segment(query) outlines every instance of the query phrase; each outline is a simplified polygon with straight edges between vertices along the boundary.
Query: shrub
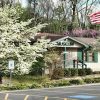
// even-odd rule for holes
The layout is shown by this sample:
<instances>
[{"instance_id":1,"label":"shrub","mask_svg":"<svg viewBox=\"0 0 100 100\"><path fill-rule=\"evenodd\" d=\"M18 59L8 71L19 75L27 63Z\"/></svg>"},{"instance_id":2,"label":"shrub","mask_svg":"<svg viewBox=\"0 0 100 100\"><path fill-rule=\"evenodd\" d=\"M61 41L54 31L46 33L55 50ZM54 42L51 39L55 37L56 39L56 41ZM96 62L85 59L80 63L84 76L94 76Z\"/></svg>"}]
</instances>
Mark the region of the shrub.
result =
<instances>
[{"instance_id":1,"label":"shrub","mask_svg":"<svg viewBox=\"0 0 100 100\"><path fill-rule=\"evenodd\" d=\"M53 87L57 87L62 86L66 86L70 85L69 81L67 80L54 80L49 84Z\"/></svg>"},{"instance_id":2,"label":"shrub","mask_svg":"<svg viewBox=\"0 0 100 100\"><path fill-rule=\"evenodd\" d=\"M85 69L86 75L90 75L94 73L93 72L92 69L88 68Z\"/></svg>"},{"instance_id":3,"label":"shrub","mask_svg":"<svg viewBox=\"0 0 100 100\"><path fill-rule=\"evenodd\" d=\"M94 79L92 78L85 78L84 81L86 83L94 83Z\"/></svg>"},{"instance_id":4,"label":"shrub","mask_svg":"<svg viewBox=\"0 0 100 100\"><path fill-rule=\"evenodd\" d=\"M16 80L21 83L25 83L32 82L30 83L35 82L40 83L44 81L49 80L49 78L45 76L41 76L35 77L37 76L24 75L17 75L12 77L14 78L12 79Z\"/></svg>"},{"instance_id":5,"label":"shrub","mask_svg":"<svg viewBox=\"0 0 100 100\"><path fill-rule=\"evenodd\" d=\"M35 83L31 83L33 84L29 87L30 89L35 88L42 88L42 85L38 83L34 82Z\"/></svg>"},{"instance_id":6,"label":"shrub","mask_svg":"<svg viewBox=\"0 0 100 100\"><path fill-rule=\"evenodd\" d=\"M94 74L100 74L100 71L93 71L95 72L91 72Z\"/></svg>"},{"instance_id":7,"label":"shrub","mask_svg":"<svg viewBox=\"0 0 100 100\"><path fill-rule=\"evenodd\" d=\"M63 69L59 67L60 68L55 68L53 71L53 73L51 77L51 79L62 79L60 78L64 77L64 70Z\"/></svg>"},{"instance_id":8,"label":"shrub","mask_svg":"<svg viewBox=\"0 0 100 100\"><path fill-rule=\"evenodd\" d=\"M71 71L71 76L78 76L78 69L72 68L74 69L70 69Z\"/></svg>"},{"instance_id":9,"label":"shrub","mask_svg":"<svg viewBox=\"0 0 100 100\"><path fill-rule=\"evenodd\" d=\"M78 74L79 76L83 76L86 75L85 69L78 69Z\"/></svg>"},{"instance_id":10,"label":"shrub","mask_svg":"<svg viewBox=\"0 0 100 100\"><path fill-rule=\"evenodd\" d=\"M16 84L18 85L13 85L7 88L10 90L17 90L26 89L28 86L25 84Z\"/></svg>"},{"instance_id":11,"label":"shrub","mask_svg":"<svg viewBox=\"0 0 100 100\"><path fill-rule=\"evenodd\" d=\"M0 87L0 91L3 90L8 90L8 86L2 85Z\"/></svg>"},{"instance_id":12,"label":"shrub","mask_svg":"<svg viewBox=\"0 0 100 100\"><path fill-rule=\"evenodd\" d=\"M73 79L69 81L71 85L72 84L77 84L77 85L85 83L83 82L85 81L78 79Z\"/></svg>"},{"instance_id":13,"label":"shrub","mask_svg":"<svg viewBox=\"0 0 100 100\"><path fill-rule=\"evenodd\" d=\"M100 83L100 78L94 78L94 82L96 83Z\"/></svg>"},{"instance_id":14,"label":"shrub","mask_svg":"<svg viewBox=\"0 0 100 100\"><path fill-rule=\"evenodd\" d=\"M71 70L66 68L64 70L64 76L67 77L65 76L70 77L71 75Z\"/></svg>"},{"instance_id":15,"label":"shrub","mask_svg":"<svg viewBox=\"0 0 100 100\"><path fill-rule=\"evenodd\" d=\"M53 87L54 87L51 81L47 81L49 82L44 82L43 81L42 86L46 88Z\"/></svg>"},{"instance_id":16,"label":"shrub","mask_svg":"<svg viewBox=\"0 0 100 100\"><path fill-rule=\"evenodd\" d=\"M59 80L57 83L56 81L57 85L58 86L66 86L70 85L69 81L67 80Z\"/></svg>"},{"instance_id":17,"label":"shrub","mask_svg":"<svg viewBox=\"0 0 100 100\"><path fill-rule=\"evenodd\" d=\"M38 61L36 62L34 62L31 67L30 69L30 73L28 74L33 75L37 75L35 76L39 75L42 75L44 73L43 70L45 66L45 63L43 58L42 57L38 57L36 60Z\"/></svg>"},{"instance_id":18,"label":"shrub","mask_svg":"<svg viewBox=\"0 0 100 100\"><path fill-rule=\"evenodd\" d=\"M67 86L70 85L69 81L67 80L53 80L51 81L47 81L49 82L42 83L42 86L47 88L52 87Z\"/></svg>"},{"instance_id":19,"label":"shrub","mask_svg":"<svg viewBox=\"0 0 100 100\"><path fill-rule=\"evenodd\" d=\"M24 84L17 84L13 85L9 86L11 85L4 85L0 87L1 90L18 90L27 89L28 87L28 85Z\"/></svg>"}]
</instances>

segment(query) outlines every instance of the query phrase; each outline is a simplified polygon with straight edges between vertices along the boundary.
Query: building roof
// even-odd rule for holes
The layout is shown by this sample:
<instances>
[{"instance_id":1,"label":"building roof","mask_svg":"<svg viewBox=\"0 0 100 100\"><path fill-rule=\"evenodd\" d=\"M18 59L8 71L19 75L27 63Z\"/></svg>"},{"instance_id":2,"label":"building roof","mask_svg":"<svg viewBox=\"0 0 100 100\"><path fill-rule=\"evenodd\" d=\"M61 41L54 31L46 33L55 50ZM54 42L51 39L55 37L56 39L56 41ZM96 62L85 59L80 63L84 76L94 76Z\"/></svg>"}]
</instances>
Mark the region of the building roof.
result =
<instances>
[{"instance_id":1,"label":"building roof","mask_svg":"<svg viewBox=\"0 0 100 100\"><path fill-rule=\"evenodd\" d=\"M96 43L96 39L94 38L90 38L78 37L71 37L79 41L88 45L91 45Z\"/></svg>"},{"instance_id":2,"label":"building roof","mask_svg":"<svg viewBox=\"0 0 100 100\"><path fill-rule=\"evenodd\" d=\"M80 37L71 37L63 35L54 34L46 33L38 33L37 38L41 38L39 37L44 36L47 38L45 39L50 39L52 42L65 37L69 37L71 39L76 41L87 45L91 45L96 43L96 39L94 38Z\"/></svg>"},{"instance_id":3,"label":"building roof","mask_svg":"<svg viewBox=\"0 0 100 100\"><path fill-rule=\"evenodd\" d=\"M36 37L37 38L41 38L39 37L45 36L46 38L47 39L51 39L49 40L54 41L61 38L65 37L65 35L54 34L46 33L38 33Z\"/></svg>"}]
</instances>

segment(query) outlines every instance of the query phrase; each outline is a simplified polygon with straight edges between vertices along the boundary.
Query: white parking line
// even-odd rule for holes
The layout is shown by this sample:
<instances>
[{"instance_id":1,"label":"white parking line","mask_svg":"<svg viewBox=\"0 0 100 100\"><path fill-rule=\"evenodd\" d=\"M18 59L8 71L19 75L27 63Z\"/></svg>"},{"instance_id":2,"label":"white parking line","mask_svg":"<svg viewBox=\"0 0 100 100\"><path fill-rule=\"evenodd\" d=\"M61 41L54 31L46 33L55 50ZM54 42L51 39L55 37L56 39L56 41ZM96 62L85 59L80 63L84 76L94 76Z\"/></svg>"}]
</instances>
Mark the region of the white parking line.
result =
<instances>
[{"instance_id":1,"label":"white parking line","mask_svg":"<svg viewBox=\"0 0 100 100\"><path fill-rule=\"evenodd\" d=\"M27 100L29 96L30 95L26 95L24 99L25 100Z\"/></svg>"},{"instance_id":2,"label":"white parking line","mask_svg":"<svg viewBox=\"0 0 100 100\"><path fill-rule=\"evenodd\" d=\"M6 94L4 100L8 100L8 98L9 94Z\"/></svg>"}]
</instances>

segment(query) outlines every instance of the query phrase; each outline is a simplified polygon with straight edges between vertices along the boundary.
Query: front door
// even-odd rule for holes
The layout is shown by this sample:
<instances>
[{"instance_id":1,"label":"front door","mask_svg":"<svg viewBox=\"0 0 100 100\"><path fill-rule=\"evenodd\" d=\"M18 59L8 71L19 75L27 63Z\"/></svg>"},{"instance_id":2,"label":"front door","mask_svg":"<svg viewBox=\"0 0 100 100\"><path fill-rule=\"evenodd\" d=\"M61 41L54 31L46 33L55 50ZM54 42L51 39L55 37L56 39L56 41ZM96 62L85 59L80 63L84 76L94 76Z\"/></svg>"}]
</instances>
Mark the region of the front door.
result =
<instances>
[{"instance_id":1,"label":"front door","mask_svg":"<svg viewBox=\"0 0 100 100\"><path fill-rule=\"evenodd\" d=\"M68 68L73 68L73 60L77 60L77 50L75 49L69 49L71 50L67 50L67 51L62 53L61 56L61 58L63 65L64 66Z\"/></svg>"}]
</instances>

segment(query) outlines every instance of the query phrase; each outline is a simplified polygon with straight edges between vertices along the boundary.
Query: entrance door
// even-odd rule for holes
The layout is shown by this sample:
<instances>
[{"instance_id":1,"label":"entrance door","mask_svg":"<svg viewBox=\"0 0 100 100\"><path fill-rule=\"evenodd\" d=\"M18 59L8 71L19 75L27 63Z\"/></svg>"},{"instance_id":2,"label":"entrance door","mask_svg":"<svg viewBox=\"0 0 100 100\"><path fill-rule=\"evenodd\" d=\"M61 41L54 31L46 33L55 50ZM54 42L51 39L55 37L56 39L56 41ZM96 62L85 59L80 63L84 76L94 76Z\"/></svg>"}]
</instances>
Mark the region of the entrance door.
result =
<instances>
[{"instance_id":1,"label":"entrance door","mask_svg":"<svg viewBox=\"0 0 100 100\"><path fill-rule=\"evenodd\" d=\"M73 60L76 60L77 58L77 51L75 50L67 50L67 52L63 52L61 56L61 58L63 65L64 66L68 68L73 68ZM65 58L65 56L66 56L66 57Z\"/></svg>"}]
</instances>

